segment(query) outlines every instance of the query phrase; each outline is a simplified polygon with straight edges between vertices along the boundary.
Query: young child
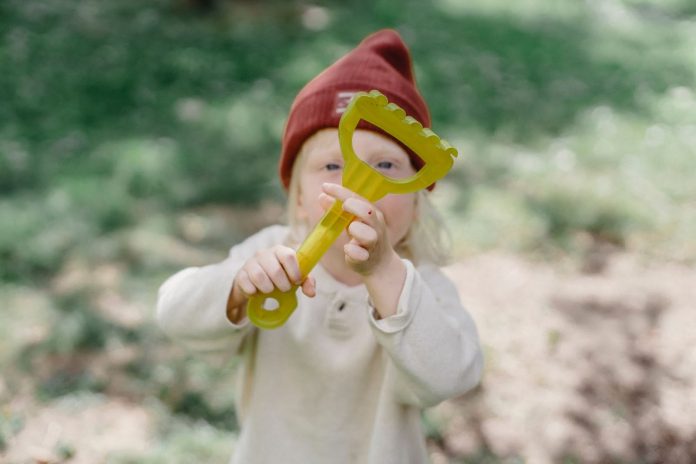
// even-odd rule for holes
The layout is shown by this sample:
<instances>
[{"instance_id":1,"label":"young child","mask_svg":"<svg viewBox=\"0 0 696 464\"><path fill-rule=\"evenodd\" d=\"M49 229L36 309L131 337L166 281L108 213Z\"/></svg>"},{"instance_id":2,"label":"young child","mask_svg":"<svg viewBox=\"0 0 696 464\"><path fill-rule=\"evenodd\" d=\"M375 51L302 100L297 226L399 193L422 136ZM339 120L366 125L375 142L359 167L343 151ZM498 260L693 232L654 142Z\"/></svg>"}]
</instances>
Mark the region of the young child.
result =
<instances>
[{"instance_id":1,"label":"young child","mask_svg":"<svg viewBox=\"0 0 696 464\"><path fill-rule=\"evenodd\" d=\"M395 31L385 29L366 38L357 47L309 82L294 100L285 128L279 169L281 181L289 193L289 227L272 225L232 248L226 260L208 266L184 269L167 280L160 289L157 310L158 322L164 331L198 350L221 351L241 357L236 402L242 430L231 462L238 464L358 464L423 463L428 461L420 419L421 409L466 392L480 382L482 359L476 327L459 300L456 288L437 268L446 252L442 246L441 226L424 192L405 195L389 195L373 204L341 186L342 159L337 133L339 119L354 92L377 89L427 127L431 124L427 107L415 85L409 51ZM301 279L294 250L335 199L343 200L345 209L357 217L301 284L297 309L282 328L261 331L247 321L244 308L250 295L270 292L275 287L285 291ZM353 138L354 151L377 169L392 177L406 177L417 171L422 161L403 145L362 121Z\"/></svg>"}]
</instances>

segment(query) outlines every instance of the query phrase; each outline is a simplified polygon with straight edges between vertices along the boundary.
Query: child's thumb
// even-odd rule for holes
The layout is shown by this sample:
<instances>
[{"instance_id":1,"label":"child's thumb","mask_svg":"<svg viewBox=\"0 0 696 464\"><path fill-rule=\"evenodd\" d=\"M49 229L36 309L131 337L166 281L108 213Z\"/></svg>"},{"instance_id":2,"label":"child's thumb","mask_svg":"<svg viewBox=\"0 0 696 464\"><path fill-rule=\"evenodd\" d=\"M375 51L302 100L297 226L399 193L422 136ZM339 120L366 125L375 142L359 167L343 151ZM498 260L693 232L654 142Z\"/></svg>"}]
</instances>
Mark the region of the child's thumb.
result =
<instances>
[{"instance_id":1,"label":"child's thumb","mask_svg":"<svg viewBox=\"0 0 696 464\"><path fill-rule=\"evenodd\" d=\"M331 208L335 202L335 198L332 197L327 194L322 192L319 196L318 198L319 204L322 208L323 210L327 210Z\"/></svg>"},{"instance_id":2,"label":"child's thumb","mask_svg":"<svg viewBox=\"0 0 696 464\"><path fill-rule=\"evenodd\" d=\"M309 297L313 297L316 296L316 283L315 279L311 276L308 276L302 283L302 290L305 295Z\"/></svg>"}]
</instances>

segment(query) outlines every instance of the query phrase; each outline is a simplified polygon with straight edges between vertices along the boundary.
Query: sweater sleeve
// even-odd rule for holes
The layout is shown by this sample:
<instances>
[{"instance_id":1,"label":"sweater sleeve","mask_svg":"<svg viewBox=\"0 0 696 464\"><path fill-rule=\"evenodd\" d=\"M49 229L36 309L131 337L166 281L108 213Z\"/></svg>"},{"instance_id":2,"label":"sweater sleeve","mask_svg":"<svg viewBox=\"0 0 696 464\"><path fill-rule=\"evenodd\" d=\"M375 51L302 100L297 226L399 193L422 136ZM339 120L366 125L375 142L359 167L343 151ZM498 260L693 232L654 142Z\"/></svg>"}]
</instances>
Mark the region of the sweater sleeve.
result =
<instances>
[{"instance_id":1,"label":"sweater sleeve","mask_svg":"<svg viewBox=\"0 0 696 464\"><path fill-rule=\"evenodd\" d=\"M474 321L461 304L455 285L435 266L424 266L417 271L409 260L404 260L407 267L407 275L398 304L397 313L389 317L377 321L374 309L370 310L369 316L374 334L391 359L395 382L394 387L398 398L405 403L421 407L429 407L449 398L463 394L477 385L482 375L483 361L477 330Z\"/></svg>"},{"instance_id":2,"label":"sweater sleeve","mask_svg":"<svg viewBox=\"0 0 696 464\"><path fill-rule=\"evenodd\" d=\"M204 352L218 352L222 350L231 353L236 353L245 337L253 328L248 320L239 325L231 323L227 318L226 311L227 302L234 278L241 267L256 251L282 243L287 233L287 228L280 226L271 226L259 232L231 249L227 258L218 263L200 267L191 267L180 271L169 278L159 287L156 314L159 327L169 336L180 341L193 350Z\"/></svg>"}]
</instances>

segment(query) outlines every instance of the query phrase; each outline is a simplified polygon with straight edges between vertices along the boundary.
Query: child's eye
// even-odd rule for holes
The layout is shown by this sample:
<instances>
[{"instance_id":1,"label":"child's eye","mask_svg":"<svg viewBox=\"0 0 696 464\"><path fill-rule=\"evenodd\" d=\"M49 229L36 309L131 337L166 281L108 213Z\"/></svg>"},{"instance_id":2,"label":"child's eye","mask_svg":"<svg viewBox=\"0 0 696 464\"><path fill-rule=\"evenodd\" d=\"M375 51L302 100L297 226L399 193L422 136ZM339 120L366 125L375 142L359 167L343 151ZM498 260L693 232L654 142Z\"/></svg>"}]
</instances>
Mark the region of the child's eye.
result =
<instances>
[{"instance_id":1,"label":"child's eye","mask_svg":"<svg viewBox=\"0 0 696 464\"><path fill-rule=\"evenodd\" d=\"M377 163L376 167L380 169L390 169L394 167L394 163L390 161L382 161L378 163Z\"/></svg>"},{"instance_id":2,"label":"child's eye","mask_svg":"<svg viewBox=\"0 0 696 464\"><path fill-rule=\"evenodd\" d=\"M329 171L341 170L341 166L339 164L335 163L328 163L325 165L325 169Z\"/></svg>"}]
</instances>

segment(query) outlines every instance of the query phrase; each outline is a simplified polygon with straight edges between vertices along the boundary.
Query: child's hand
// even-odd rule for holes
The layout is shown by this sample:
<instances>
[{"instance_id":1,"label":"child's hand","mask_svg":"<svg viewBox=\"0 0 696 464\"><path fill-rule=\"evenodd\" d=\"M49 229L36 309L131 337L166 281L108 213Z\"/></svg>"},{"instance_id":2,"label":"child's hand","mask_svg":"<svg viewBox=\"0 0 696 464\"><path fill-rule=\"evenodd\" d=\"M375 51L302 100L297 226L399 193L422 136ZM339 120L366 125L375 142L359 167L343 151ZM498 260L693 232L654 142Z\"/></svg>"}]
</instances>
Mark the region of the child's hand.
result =
<instances>
[{"instance_id":1,"label":"child's hand","mask_svg":"<svg viewBox=\"0 0 696 464\"><path fill-rule=\"evenodd\" d=\"M344 210L356 216L346 230L351 240L344 247L346 261L353 270L364 276L369 276L382 267L386 267L390 261L398 257L391 244L388 235L383 213L372 203L341 185L330 183L324 183L321 189L325 192L320 195L320 202L324 209L330 208L336 198L342 201Z\"/></svg>"},{"instance_id":2,"label":"child's hand","mask_svg":"<svg viewBox=\"0 0 696 464\"><path fill-rule=\"evenodd\" d=\"M248 298L258 293L270 293L276 288L284 292L289 291L293 285L301 285L303 293L309 297L314 297L316 293L315 279L308 276L303 282L295 250L286 246L278 245L269 249L259 251L242 266L234 280L228 304L228 317L234 322L238 322L244 315L244 311L239 311Z\"/></svg>"},{"instance_id":3,"label":"child's hand","mask_svg":"<svg viewBox=\"0 0 696 464\"><path fill-rule=\"evenodd\" d=\"M242 266L235 279L235 283L247 298L259 292L264 293L270 293L276 288L284 292L289 291L293 285L301 285L303 292L310 297L315 296L315 283L313 278L309 277L303 281L300 271L295 251L291 248L280 245L268 249L259 251Z\"/></svg>"}]
</instances>

